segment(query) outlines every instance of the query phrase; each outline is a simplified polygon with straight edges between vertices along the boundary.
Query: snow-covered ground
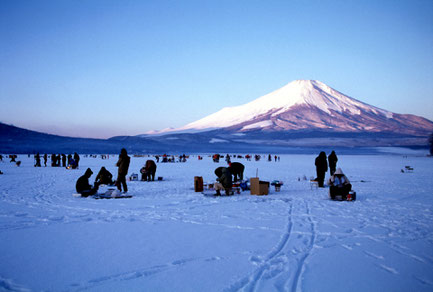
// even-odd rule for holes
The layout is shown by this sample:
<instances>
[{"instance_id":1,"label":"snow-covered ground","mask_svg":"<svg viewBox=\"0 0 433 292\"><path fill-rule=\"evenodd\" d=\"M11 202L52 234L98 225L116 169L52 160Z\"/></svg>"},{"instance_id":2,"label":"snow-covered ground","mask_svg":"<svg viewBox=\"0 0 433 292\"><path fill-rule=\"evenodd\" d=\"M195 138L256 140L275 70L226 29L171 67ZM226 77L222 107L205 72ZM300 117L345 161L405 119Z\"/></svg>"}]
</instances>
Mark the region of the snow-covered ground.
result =
<instances>
[{"instance_id":1,"label":"snow-covered ground","mask_svg":"<svg viewBox=\"0 0 433 292\"><path fill-rule=\"evenodd\" d=\"M246 177L254 177L257 169L261 180L279 179L286 182L279 193L271 189L269 196L253 196L246 192L230 197L207 197L193 191L193 176L203 176L205 183L214 180L213 170L226 162L214 163L208 155L201 161L192 156L186 163L158 164L157 175L165 178L160 182L127 182L133 199L96 200L92 198L75 198L75 181L89 166L94 172L91 182L102 165L116 175L116 156L106 160L82 157L79 171L61 168L33 168L33 159L20 155L21 168L7 162L0 163L0 202L0 290L13 291L259 291L433 291L433 159L423 156L383 155L339 155L339 165L351 180L359 199L355 202L335 202L327 199L328 189L311 189L309 181L298 181L298 177L315 175L314 155L283 155L280 162L237 160L246 165ZM130 173L137 173L147 158L132 158ZM400 173L407 164L415 168L413 173Z\"/></svg>"}]
</instances>

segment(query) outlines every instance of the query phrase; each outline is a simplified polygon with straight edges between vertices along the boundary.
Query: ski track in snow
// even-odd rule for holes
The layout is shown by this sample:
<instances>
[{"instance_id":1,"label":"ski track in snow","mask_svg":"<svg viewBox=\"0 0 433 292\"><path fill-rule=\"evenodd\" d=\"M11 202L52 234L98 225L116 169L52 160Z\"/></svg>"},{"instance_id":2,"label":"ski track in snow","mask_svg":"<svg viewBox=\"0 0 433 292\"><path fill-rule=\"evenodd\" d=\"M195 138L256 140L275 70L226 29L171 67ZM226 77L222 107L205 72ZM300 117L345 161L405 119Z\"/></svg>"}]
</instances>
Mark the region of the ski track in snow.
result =
<instances>
[{"instance_id":1,"label":"ski track in snow","mask_svg":"<svg viewBox=\"0 0 433 292\"><path fill-rule=\"evenodd\" d=\"M162 265L158 265L132 271L116 274L99 277L88 281L83 283L73 283L68 286L71 287L67 290L73 291L77 291L90 290L98 286L106 285L112 282L119 282L139 279L140 278L144 278L152 276L156 274L166 272L170 270L178 269L185 265L192 264L199 261L208 262L222 260L222 258L216 257L202 259L198 258L179 259L167 264Z\"/></svg>"},{"instance_id":2,"label":"ski track in snow","mask_svg":"<svg viewBox=\"0 0 433 292\"><path fill-rule=\"evenodd\" d=\"M249 276L240 280L225 291L260 291L270 289L280 291L294 291L301 290L302 275L305 269L306 260L310 255L314 248L316 237L316 226L311 214L311 209L307 201L304 202L297 200L289 202L286 228L278 244L264 259L254 256L250 258L250 261L260 266Z\"/></svg>"}]
</instances>

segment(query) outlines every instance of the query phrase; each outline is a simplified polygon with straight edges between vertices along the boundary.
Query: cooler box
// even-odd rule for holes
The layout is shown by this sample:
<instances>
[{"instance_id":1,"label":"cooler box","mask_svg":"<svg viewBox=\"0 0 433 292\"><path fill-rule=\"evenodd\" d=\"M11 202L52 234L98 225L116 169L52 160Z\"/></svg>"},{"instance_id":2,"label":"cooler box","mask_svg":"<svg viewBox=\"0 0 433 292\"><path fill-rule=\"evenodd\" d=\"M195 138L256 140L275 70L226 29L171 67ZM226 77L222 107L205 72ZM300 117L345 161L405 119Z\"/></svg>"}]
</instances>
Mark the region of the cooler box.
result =
<instances>
[{"instance_id":1,"label":"cooler box","mask_svg":"<svg viewBox=\"0 0 433 292\"><path fill-rule=\"evenodd\" d=\"M346 200L351 201L355 201L356 199L356 192L354 191L350 191L348 195L347 196Z\"/></svg>"}]
</instances>

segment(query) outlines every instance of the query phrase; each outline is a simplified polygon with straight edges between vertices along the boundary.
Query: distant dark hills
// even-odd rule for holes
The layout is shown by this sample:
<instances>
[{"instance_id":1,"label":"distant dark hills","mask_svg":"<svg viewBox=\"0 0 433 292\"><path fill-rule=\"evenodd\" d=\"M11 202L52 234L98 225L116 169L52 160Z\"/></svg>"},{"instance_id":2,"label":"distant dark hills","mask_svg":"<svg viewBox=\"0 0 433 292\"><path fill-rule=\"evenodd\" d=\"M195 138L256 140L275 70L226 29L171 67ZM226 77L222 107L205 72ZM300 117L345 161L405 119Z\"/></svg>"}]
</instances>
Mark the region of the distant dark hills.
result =
<instances>
[{"instance_id":1,"label":"distant dark hills","mask_svg":"<svg viewBox=\"0 0 433 292\"><path fill-rule=\"evenodd\" d=\"M384 146L427 148L427 137L389 133L350 132L304 131L275 132L250 131L246 133L234 133L221 129L196 133L176 133L157 136L140 137L136 136L121 136L103 139L73 138L42 133L0 123L0 153L71 153L76 152L85 154L101 154L106 153L115 154L119 153L121 148L126 148L129 153L143 154L170 153L176 154L189 153L211 153L215 152L228 153L315 153L320 150L335 149L349 153L370 153L369 147Z\"/></svg>"}]
</instances>

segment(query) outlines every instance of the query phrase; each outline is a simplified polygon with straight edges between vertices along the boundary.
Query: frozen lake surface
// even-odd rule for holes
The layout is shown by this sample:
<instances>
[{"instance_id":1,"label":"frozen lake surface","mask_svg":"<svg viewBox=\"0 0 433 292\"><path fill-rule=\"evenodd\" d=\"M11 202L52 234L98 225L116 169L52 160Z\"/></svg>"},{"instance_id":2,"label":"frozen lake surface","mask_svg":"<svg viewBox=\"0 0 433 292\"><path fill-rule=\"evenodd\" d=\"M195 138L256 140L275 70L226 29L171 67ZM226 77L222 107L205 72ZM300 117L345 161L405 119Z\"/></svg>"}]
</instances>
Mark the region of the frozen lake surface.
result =
<instances>
[{"instance_id":1,"label":"frozen lake surface","mask_svg":"<svg viewBox=\"0 0 433 292\"><path fill-rule=\"evenodd\" d=\"M412 155L404 156L398 152L393 155L340 155L338 164L350 179L358 197L357 202L336 202L328 200L328 189L312 189L309 182L298 178L315 176L314 155L282 155L280 162L234 160L246 165L245 176L254 178L257 169L261 180L281 180L285 183L280 192L271 191L268 196L253 196L246 192L229 197L206 197L192 189L194 176L203 176L205 183L215 180L214 169L226 162L214 163L207 155L201 162L194 155L185 163L158 163L156 175L165 177L161 182L127 182L132 199L100 200L73 197L76 181L89 166L93 171L91 184L102 165L117 176L116 157L111 156L109 160L82 157L79 170L47 167L33 168L33 157L20 155L21 167L17 167L6 159L0 163L0 209L0 290L13 291L316 291L433 291L433 158ZM138 173L147 158L132 158L129 173ZM414 168L413 173L400 173L407 164Z\"/></svg>"}]
</instances>

